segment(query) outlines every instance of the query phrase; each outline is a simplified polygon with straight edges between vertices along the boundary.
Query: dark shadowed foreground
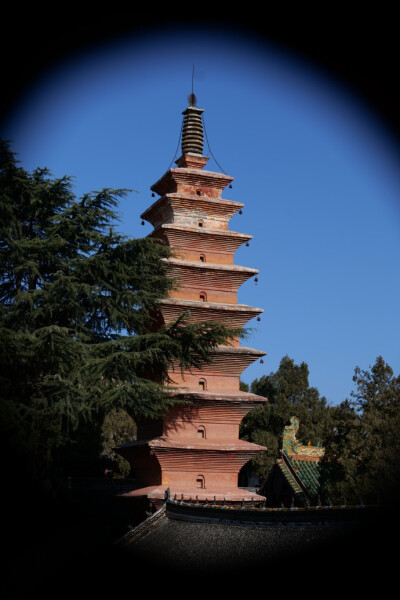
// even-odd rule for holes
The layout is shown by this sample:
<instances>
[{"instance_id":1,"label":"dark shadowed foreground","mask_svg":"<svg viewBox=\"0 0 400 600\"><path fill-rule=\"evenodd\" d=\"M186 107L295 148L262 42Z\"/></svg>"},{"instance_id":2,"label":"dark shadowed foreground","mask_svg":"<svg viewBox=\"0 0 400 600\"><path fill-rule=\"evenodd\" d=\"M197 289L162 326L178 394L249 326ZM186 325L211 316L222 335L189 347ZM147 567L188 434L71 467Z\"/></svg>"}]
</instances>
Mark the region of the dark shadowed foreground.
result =
<instances>
[{"instance_id":1,"label":"dark shadowed foreground","mask_svg":"<svg viewBox=\"0 0 400 600\"><path fill-rule=\"evenodd\" d=\"M240 585L249 578L260 581L267 575L270 585L277 584L279 577L307 577L308 572L313 573L313 577L328 576L332 585L356 573L358 567L373 567L372 576L384 556L389 575L391 550L386 546L386 538L379 524L372 522L361 525L326 526L288 525L258 526L253 523L240 525L228 523L188 522L172 519L163 514L145 527L140 527L120 541L115 550L118 557L126 564L133 566L139 564L151 569L161 577L175 576L177 582L184 575L194 581L200 576L202 581L223 579L228 587Z\"/></svg>"},{"instance_id":2,"label":"dark shadowed foreground","mask_svg":"<svg viewBox=\"0 0 400 600\"><path fill-rule=\"evenodd\" d=\"M190 591L210 592L212 597L227 593L246 592L256 595L289 589L297 595L312 590L316 597L324 590L342 592L367 590L372 585L379 584L384 589L394 581L397 574L397 554L393 546L398 541L398 509L389 510L360 525L324 526L299 524L280 524L257 526L253 524L191 522L172 519L163 512L130 530L126 521L119 515L112 494L95 492L84 499L81 491L79 501L74 497L67 503L60 504L57 511L40 516L39 505L32 511L24 499L25 518L4 520L8 535L2 537L4 556L2 582L3 590L2 597L6 599L29 598L36 594L38 598L103 598L119 600L156 594L174 598Z\"/></svg>"},{"instance_id":3,"label":"dark shadowed foreground","mask_svg":"<svg viewBox=\"0 0 400 600\"><path fill-rule=\"evenodd\" d=\"M205 575L217 575L222 573L255 570L283 560L296 560L297 555L312 553L316 548L338 543L343 535L343 531L338 531L334 528L302 527L258 527L250 525L235 525L176 521L164 516L152 528L137 538L133 537L120 546L119 552L125 552L125 558L131 557L132 563L145 561L160 570L175 571L183 571Z\"/></svg>"}]
</instances>

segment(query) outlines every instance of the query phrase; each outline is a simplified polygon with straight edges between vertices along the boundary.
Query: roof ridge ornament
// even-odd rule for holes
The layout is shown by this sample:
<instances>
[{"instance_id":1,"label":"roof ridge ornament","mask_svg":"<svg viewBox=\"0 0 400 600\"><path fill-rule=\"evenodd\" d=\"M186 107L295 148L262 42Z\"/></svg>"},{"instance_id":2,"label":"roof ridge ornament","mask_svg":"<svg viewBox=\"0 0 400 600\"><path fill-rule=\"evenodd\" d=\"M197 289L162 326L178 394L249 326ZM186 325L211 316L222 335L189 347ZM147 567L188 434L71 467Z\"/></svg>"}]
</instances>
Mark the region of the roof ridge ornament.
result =
<instances>
[{"instance_id":1,"label":"roof ridge ornament","mask_svg":"<svg viewBox=\"0 0 400 600\"><path fill-rule=\"evenodd\" d=\"M322 457L325 452L325 448L322 448L320 443L313 447L310 442L306 445L304 445L295 437L299 429L299 419L293 415L290 419L290 425L284 427L282 435L283 436L282 451L288 455L292 455L294 454L309 457Z\"/></svg>"}]
</instances>

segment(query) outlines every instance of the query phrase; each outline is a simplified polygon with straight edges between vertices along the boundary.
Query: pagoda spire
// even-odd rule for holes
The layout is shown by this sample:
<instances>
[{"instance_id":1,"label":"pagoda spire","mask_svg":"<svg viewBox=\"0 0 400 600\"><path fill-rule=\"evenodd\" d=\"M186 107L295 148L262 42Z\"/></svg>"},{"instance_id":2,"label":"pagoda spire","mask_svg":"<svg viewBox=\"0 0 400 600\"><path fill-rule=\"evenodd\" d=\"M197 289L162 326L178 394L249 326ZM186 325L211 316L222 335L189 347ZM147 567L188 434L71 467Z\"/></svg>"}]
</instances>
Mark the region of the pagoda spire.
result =
<instances>
[{"instance_id":1,"label":"pagoda spire","mask_svg":"<svg viewBox=\"0 0 400 600\"><path fill-rule=\"evenodd\" d=\"M190 94L188 99L190 104L183 113L184 117L182 133L182 141L181 146L182 150L182 154L191 153L198 154L202 156L204 143L203 128L201 114L205 111L196 106L196 97L193 93Z\"/></svg>"},{"instance_id":2,"label":"pagoda spire","mask_svg":"<svg viewBox=\"0 0 400 600\"><path fill-rule=\"evenodd\" d=\"M183 121L181 145L182 156L175 162L179 167L188 168L202 168L209 159L203 156L204 140L204 135L202 119L202 114L204 110L196 106L197 98L193 92L188 96L189 105L182 113L184 117Z\"/></svg>"}]
</instances>

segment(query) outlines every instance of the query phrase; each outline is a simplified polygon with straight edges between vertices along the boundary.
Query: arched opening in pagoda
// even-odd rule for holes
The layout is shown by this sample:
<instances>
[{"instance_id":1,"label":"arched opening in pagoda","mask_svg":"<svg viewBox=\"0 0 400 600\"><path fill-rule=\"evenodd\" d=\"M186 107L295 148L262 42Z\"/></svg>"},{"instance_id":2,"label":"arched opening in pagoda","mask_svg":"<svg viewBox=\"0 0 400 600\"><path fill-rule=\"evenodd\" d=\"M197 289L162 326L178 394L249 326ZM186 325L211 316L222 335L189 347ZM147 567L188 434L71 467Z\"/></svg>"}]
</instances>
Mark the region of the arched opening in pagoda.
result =
<instances>
[{"instance_id":1,"label":"arched opening in pagoda","mask_svg":"<svg viewBox=\"0 0 400 600\"><path fill-rule=\"evenodd\" d=\"M207 438L206 437L206 430L204 426L201 425L197 427L197 437L203 439Z\"/></svg>"},{"instance_id":2,"label":"arched opening in pagoda","mask_svg":"<svg viewBox=\"0 0 400 600\"><path fill-rule=\"evenodd\" d=\"M203 475L197 475L196 482L196 488L199 489L205 489L205 479Z\"/></svg>"}]
</instances>

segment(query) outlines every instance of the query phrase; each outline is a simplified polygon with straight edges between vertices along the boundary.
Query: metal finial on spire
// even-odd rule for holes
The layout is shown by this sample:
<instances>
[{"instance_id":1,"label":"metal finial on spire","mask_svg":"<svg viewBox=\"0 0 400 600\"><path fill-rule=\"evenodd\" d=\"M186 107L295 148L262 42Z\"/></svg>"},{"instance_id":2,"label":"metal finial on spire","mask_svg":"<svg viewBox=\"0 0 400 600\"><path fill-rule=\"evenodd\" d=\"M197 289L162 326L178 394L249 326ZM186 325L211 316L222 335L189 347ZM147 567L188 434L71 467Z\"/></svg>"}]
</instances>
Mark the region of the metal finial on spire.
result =
<instances>
[{"instance_id":1,"label":"metal finial on spire","mask_svg":"<svg viewBox=\"0 0 400 600\"><path fill-rule=\"evenodd\" d=\"M192 81L191 94L189 94L188 99L190 105L192 106L196 106L197 100L197 98L195 94L194 93L194 65L193 63L192 70Z\"/></svg>"},{"instance_id":2,"label":"metal finial on spire","mask_svg":"<svg viewBox=\"0 0 400 600\"><path fill-rule=\"evenodd\" d=\"M204 138L204 133L202 115L204 109L198 108L196 104L197 100L194 90L194 64L192 70L192 88L188 98L189 105L183 112L184 117L181 129L180 140L182 155L175 163L181 168L187 168L202 169L208 160L208 157L203 156Z\"/></svg>"},{"instance_id":3,"label":"metal finial on spire","mask_svg":"<svg viewBox=\"0 0 400 600\"><path fill-rule=\"evenodd\" d=\"M197 99L196 95L192 92L188 97L189 104L192 106L196 106L197 100Z\"/></svg>"},{"instance_id":4,"label":"metal finial on spire","mask_svg":"<svg viewBox=\"0 0 400 600\"><path fill-rule=\"evenodd\" d=\"M182 141L181 145L183 154L192 153L202 155L204 143L203 128L201 116L203 109L199 109L196 105L197 99L194 93L194 65L193 63L192 72L192 89L190 94L188 97L189 105L187 109L183 112L184 118L182 130Z\"/></svg>"}]
</instances>

